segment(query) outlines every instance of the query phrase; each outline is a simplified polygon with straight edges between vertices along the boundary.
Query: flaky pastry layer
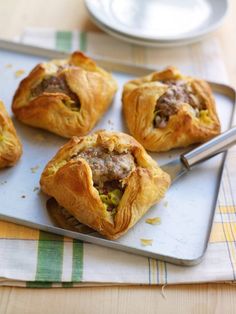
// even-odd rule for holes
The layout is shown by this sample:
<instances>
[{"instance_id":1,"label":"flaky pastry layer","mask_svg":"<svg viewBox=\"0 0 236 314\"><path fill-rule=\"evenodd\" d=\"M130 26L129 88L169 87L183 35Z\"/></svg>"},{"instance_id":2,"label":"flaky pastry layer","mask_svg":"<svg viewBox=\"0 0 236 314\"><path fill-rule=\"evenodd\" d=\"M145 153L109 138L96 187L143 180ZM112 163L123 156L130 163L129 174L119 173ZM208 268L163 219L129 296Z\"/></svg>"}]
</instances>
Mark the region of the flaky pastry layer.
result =
<instances>
[{"instance_id":1,"label":"flaky pastry layer","mask_svg":"<svg viewBox=\"0 0 236 314\"><path fill-rule=\"evenodd\" d=\"M70 55L69 60L54 60L50 62L37 65L26 78L22 80L13 98L12 109L17 118L24 123L34 127L38 127L52 132L64 137L68 137L85 135L92 129L108 108L117 89L117 85L112 75L97 66L95 62L80 52L76 51Z\"/></svg>"},{"instance_id":2,"label":"flaky pastry layer","mask_svg":"<svg viewBox=\"0 0 236 314\"><path fill-rule=\"evenodd\" d=\"M173 148L181 147L185 147L191 144L206 141L220 133L220 124L216 109L214 98L210 87L206 81L182 75L176 67L170 67L162 71L151 73L150 75L127 82L124 87L122 96L124 117L130 132L147 150L158 152L167 151ZM168 108L168 104L164 104L167 111L172 109L172 112L165 121L160 123L159 127L156 127L154 121L155 115L163 111L163 95L167 95L166 100L170 101L171 94L180 99L176 107ZM185 84L187 89L191 89L191 96L193 100L197 98L201 106L204 110L196 111L186 99L188 95L183 97L175 94L179 86L173 88L175 82ZM157 105L158 100L162 100L162 110L158 109ZM162 118L158 116L160 122Z\"/></svg>"},{"instance_id":3,"label":"flaky pastry layer","mask_svg":"<svg viewBox=\"0 0 236 314\"><path fill-rule=\"evenodd\" d=\"M60 149L53 159L49 162L42 173L40 182L42 191L56 199L59 204L65 208L77 219L82 223L87 225L110 239L115 239L119 237L135 224L147 211L151 206L159 201L164 195L170 184L170 178L146 152L144 148L133 138L127 134L115 132L102 131L83 137L74 137ZM98 191L94 185L91 169L88 162L82 158L73 158L89 147L102 147L111 152L115 151L119 153L127 152L132 154L136 164L136 166L127 177L122 180L122 184L124 188L124 192L114 215L107 211L105 206L100 197Z\"/></svg>"},{"instance_id":4,"label":"flaky pastry layer","mask_svg":"<svg viewBox=\"0 0 236 314\"><path fill-rule=\"evenodd\" d=\"M8 114L4 105L2 101L0 101L0 168L3 168L8 166L12 166L18 161L22 154L22 146L20 140L17 135L16 131L11 119Z\"/></svg>"}]
</instances>

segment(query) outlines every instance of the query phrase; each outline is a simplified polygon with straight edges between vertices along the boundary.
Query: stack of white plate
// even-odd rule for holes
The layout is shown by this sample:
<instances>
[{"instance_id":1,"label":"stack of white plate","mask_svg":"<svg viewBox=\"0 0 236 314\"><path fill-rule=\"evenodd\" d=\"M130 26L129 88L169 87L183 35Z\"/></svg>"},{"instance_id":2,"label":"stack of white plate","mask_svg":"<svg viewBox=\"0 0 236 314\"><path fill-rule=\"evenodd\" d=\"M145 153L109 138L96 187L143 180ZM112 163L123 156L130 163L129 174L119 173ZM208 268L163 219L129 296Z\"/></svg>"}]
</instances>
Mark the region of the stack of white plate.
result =
<instances>
[{"instance_id":1,"label":"stack of white plate","mask_svg":"<svg viewBox=\"0 0 236 314\"><path fill-rule=\"evenodd\" d=\"M228 0L85 0L86 6L91 17L96 25L108 33L120 39L136 44L147 46L161 47L181 45L197 41L217 28L222 22L227 13L228 5Z\"/></svg>"}]
</instances>

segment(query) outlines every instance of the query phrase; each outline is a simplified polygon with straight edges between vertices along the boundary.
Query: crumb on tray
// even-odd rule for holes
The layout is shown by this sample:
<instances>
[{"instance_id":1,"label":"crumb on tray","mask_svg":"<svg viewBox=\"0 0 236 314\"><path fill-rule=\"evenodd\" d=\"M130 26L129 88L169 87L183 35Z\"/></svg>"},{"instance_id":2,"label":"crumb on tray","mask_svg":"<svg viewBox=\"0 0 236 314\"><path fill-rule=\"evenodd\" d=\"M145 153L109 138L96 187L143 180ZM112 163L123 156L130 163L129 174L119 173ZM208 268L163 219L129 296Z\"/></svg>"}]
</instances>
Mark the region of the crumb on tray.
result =
<instances>
[{"instance_id":1,"label":"crumb on tray","mask_svg":"<svg viewBox=\"0 0 236 314\"><path fill-rule=\"evenodd\" d=\"M21 198L26 198L26 195L22 195Z\"/></svg>"},{"instance_id":2,"label":"crumb on tray","mask_svg":"<svg viewBox=\"0 0 236 314\"><path fill-rule=\"evenodd\" d=\"M5 68L12 68L12 64L7 64L6 63Z\"/></svg>"},{"instance_id":3,"label":"crumb on tray","mask_svg":"<svg viewBox=\"0 0 236 314\"><path fill-rule=\"evenodd\" d=\"M36 172L39 168L39 167L37 164L35 167L31 167L30 169L32 173L36 173Z\"/></svg>"},{"instance_id":4,"label":"crumb on tray","mask_svg":"<svg viewBox=\"0 0 236 314\"><path fill-rule=\"evenodd\" d=\"M34 187L33 192L39 191L39 187Z\"/></svg>"},{"instance_id":5,"label":"crumb on tray","mask_svg":"<svg viewBox=\"0 0 236 314\"><path fill-rule=\"evenodd\" d=\"M114 125L114 124L109 118L108 123L110 125Z\"/></svg>"},{"instance_id":6,"label":"crumb on tray","mask_svg":"<svg viewBox=\"0 0 236 314\"><path fill-rule=\"evenodd\" d=\"M151 239L140 239L142 245L145 246L151 246L153 242L153 240Z\"/></svg>"},{"instance_id":7,"label":"crumb on tray","mask_svg":"<svg viewBox=\"0 0 236 314\"><path fill-rule=\"evenodd\" d=\"M165 206L163 207L167 207L168 205L168 201L164 201L163 205Z\"/></svg>"},{"instance_id":8,"label":"crumb on tray","mask_svg":"<svg viewBox=\"0 0 236 314\"><path fill-rule=\"evenodd\" d=\"M3 185L7 183L6 179L5 181L0 182L0 185Z\"/></svg>"},{"instance_id":9,"label":"crumb on tray","mask_svg":"<svg viewBox=\"0 0 236 314\"><path fill-rule=\"evenodd\" d=\"M161 223L161 221L160 217L154 217L152 218L148 218L144 221L147 223L153 225L157 225Z\"/></svg>"},{"instance_id":10,"label":"crumb on tray","mask_svg":"<svg viewBox=\"0 0 236 314\"><path fill-rule=\"evenodd\" d=\"M15 77L17 78L23 75L25 72L23 69L19 69L21 70L17 70L15 73Z\"/></svg>"}]
</instances>

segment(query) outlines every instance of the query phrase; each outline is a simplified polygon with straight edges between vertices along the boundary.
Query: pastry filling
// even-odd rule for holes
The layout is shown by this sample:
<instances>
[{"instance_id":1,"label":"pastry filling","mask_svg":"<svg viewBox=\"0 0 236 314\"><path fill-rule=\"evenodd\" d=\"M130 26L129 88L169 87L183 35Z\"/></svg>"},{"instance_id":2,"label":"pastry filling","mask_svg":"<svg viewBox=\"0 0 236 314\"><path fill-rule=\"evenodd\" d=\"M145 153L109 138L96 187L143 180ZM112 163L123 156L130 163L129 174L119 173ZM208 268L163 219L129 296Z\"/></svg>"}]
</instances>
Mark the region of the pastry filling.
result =
<instances>
[{"instance_id":1,"label":"pastry filling","mask_svg":"<svg viewBox=\"0 0 236 314\"><path fill-rule=\"evenodd\" d=\"M116 213L116 209L119 204L124 192L124 186L123 188L121 182L115 180L113 181L105 182L102 187L100 186L95 186L99 193L100 198L105 206L107 211L111 212L111 214L115 214Z\"/></svg>"},{"instance_id":2,"label":"pastry filling","mask_svg":"<svg viewBox=\"0 0 236 314\"><path fill-rule=\"evenodd\" d=\"M169 119L169 117L177 113L179 105L183 103L188 103L192 107L194 115L198 117L201 110L206 110L205 106L201 99L195 94L193 89L191 85L187 84L183 81L179 80L175 81L169 80L161 82L168 85L168 89L157 101L154 113L154 127L159 128L165 128Z\"/></svg>"},{"instance_id":3,"label":"pastry filling","mask_svg":"<svg viewBox=\"0 0 236 314\"><path fill-rule=\"evenodd\" d=\"M59 75L61 76L51 76L47 78L43 79L41 83L31 90L31 95L32 97L36 97L44 93L61 93L65 94L70 97L70 100L64 102L64 104L70 108L71 110L75 111L79 110L81 105L78 97L70 88L67 83L64 75Z\"/></svg>"},{"instance_id":4,"label":"pastry filling","mask_svg":"<svg viewBox=\"0 0 236 314\"><path fill-rule=\"evenodd\" d=\"M91 169L93 178L94 186L98 191L101 199L105 206L108 211L114 214L124 192L124 188L121 181L130 174L130 173L135 167L135 163L134 158L129 152L119 153L115 151L111 152L104 148L100 147L90 147L79 153L76 157L85 159L88 163Z\"/></svg>"}]
</instances>

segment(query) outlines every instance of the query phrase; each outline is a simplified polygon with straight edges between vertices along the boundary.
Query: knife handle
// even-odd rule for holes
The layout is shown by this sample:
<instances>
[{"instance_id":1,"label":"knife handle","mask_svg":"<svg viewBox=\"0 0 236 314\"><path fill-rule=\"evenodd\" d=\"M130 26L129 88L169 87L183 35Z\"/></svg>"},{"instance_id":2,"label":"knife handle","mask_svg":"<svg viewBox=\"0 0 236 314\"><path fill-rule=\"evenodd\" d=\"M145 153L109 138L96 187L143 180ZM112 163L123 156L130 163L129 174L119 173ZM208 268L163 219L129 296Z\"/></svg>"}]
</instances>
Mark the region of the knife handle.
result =
<instances>
[{"instance_id":1,"label":"knife handle","mask_svg":"<svg viewBox=\"0 0 236 314\"><path fill-rule=\"evenodd\" d=\"M212 139L188 152L181 155L180 158L184 165L189 169L193 166L214 156L220 153L225 151L236 143L236 127L232 127L232 128L225 132L217 136Z\"/></svg>"}]
</instances>

